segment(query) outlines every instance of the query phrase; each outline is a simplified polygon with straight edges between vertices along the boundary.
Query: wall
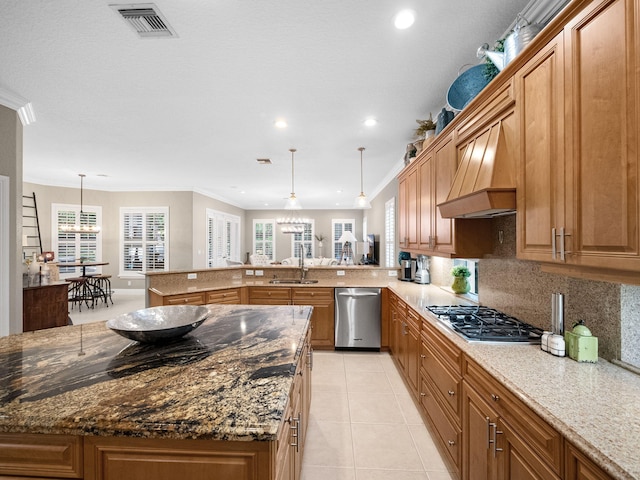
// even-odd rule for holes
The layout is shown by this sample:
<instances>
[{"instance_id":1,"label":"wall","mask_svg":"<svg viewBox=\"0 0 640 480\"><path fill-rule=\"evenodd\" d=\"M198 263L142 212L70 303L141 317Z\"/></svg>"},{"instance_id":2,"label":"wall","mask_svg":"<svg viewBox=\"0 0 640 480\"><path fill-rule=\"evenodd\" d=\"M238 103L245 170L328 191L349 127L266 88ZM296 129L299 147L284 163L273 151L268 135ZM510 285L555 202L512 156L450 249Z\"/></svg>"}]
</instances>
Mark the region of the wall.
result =
<instances>
[{"instance_id":1,"label":"wall","mask_svg":"<svg viewBox=\"0 0 640 480\"><path fill-rule=\"evenodd\" d=\"M574 278L542 272L538 263L516 259L515 215L493 218L493 254L479 260L479 302L484 305L501 310L537 327L549 330L551 326L551 294L555 292L563 293L565 300L565 329L570 328L579 320L583 319L594 335L599 338L599 355L607 360L620 359L640 368L640 335L638 327L640 323L640 287ZM450 286L452 279L449 273L452 260L433 258L432 263L432 282L437 285ZM499 242L498 231L503 231L504 243Z\"/></svg>"},{"instance_id":2,"label":"wall","mask_svg":"<svg viewBox=\"0 0 640 480\"><path fill-rule=\"evenodd\" d=\"M245 238L244 231L246 230L245 219L245 211L240 208L232 206L223 202L198 193L193 193L192 200L193 209L192 214L193 229L192 248L193 257L192 264L194 269L203 268L207 268L207 223L206 210L210 209L226 213L240 217L241 233L240 260L244 260L243 253L245 250Z\"/></svg>"},{"instance_id":3,"label":"wall","mask_svg":"<svg viewBox=\"0 0 640 480\"><path fill-rule=\"evenodd\" d=\"M8 285L3 285L2 306L1 312L8 312L8 319L3 313L0 317L0 333L17 333L22 331L22 235L22 157L23 151L22 146L23 128L16 111L0 105L0 174L9 178L8 234L2 241L8 241L9 258L3 258L2 268L9 268ZM4 302L8 302L8 307Z\"/></svg>"}]
</instances>

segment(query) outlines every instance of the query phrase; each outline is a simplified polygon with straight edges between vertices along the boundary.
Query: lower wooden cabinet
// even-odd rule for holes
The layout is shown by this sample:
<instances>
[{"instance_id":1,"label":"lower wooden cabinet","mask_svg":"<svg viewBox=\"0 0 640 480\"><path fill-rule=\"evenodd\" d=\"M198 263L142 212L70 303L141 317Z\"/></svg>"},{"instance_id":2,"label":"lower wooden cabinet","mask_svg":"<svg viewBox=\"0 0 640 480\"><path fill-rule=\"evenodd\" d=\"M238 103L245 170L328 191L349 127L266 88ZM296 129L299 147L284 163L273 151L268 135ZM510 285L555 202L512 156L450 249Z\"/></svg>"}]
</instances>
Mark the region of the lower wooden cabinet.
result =
<instances>
[{"instance_id":1,"label":"lower wooden cabinet","mask_svg":"<svg viewBox=\"0 0 640 480\"><path fill-rule=\"evenodd\" d=\"M0 433L0 478L32 477L49 478L83 478L83 437L67 435L43 435Z\"/></svg>"},{"instance_id":2,"label":"lower wooden cabinet","mask_svg":"<svg viewBox=\"0 0 640 480\"><path fill-rule=\"evenodd\" d=\"M23 331L33 331L48 328L63 326L67 325L69 320L68 309L68 283L57 283L51 285L28 287L23 289Z\"/></svg>"},{"instance_id":3,"label":"lower wooden cabinet","mask_svg":"<svg viewBox=\"0 0 640 480\"><path fill-rule=\"evenodd\" d=\"M205 293L205 304L246 304L246 288L239 287L237 288L232 288L209 291Z\"/></svg>"},{"instance_id":4,"label":"lower wooden cabinet","mask_svg":"<svg viewBox=\"0 0 640 480\"><path fill-rule=\"evenodd\" d=\"M313 311L311 319L312 328L311 345L317 349L333 349L335 344L335 311L334 288L317 288L292 288L291 296L293 304L300 305L308 305L313 306Z\"/></svg>"},{"instance_id":5,"label":"lower wooden cabinet","mask_svg":"<svg viewBox=\"0 0 640 480\"><path fill-rule=\"evenodd\" d=\"M567 441L565 441L565 471L564 480L611 480L612 478L583 454L573 445Z\"/></svg>"}]
</instances>

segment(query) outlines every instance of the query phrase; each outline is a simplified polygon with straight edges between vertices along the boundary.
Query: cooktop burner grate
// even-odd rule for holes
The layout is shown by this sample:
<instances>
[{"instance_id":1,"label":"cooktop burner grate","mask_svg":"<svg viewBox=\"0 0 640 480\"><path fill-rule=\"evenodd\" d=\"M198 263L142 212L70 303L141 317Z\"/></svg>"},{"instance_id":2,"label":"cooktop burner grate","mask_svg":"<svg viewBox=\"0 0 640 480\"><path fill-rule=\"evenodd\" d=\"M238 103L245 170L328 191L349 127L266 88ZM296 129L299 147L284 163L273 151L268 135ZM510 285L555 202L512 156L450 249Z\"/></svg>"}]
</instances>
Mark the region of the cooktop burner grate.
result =
<instances>
[{"instance_id":1,"label":"cooktop burner grate","mask_svg":"<svg viewBox=\"0 0 640 480\"><path fill-rule=\"evenodd\" d=\"M539 343L543 332L542 330L497 310L481 306L427 306L426 308L434 314L440 320L466 339L470 341L500 342L509 343Z\"/></svg>"}]
</instances>

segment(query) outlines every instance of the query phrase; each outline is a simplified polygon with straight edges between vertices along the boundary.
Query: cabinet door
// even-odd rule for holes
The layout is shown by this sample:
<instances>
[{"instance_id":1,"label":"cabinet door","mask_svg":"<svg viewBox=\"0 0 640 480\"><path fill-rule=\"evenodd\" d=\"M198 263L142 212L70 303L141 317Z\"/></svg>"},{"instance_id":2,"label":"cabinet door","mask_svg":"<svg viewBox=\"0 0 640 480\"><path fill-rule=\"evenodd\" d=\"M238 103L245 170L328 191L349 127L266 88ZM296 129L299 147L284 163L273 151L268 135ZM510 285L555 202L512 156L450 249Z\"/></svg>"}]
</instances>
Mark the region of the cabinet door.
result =
<instances>
[{"instance_id":1,"label":"cabinet door","mask_svg":"<svg viewBox=\"0 0 640 480\"><path fill-rule=\"evenodd\" d=\"M498 452L496 456L498 463L498 479L503 480L559 480L559 478L511 428L504 421L499 421L496 428L499 436L499 441Z\"/></svg>"},{"instance_id":2,"label":"cabinet door","mask_svg":"<svg viewBox=\"0 0 640 480\"><path fill-rule=\"evenodd\" d=\"M467 383L463 381L462 436L463 445L462 450L462 480L492 480L497 478L497 470L494 456L498 453L494 451L497 434L497 415Z\"/></svg>"},{"instance_id":3,"label":"cabinet door","mask_svg":"<svg viewBox=\"0 0 640 480\"><path fill-rule=\"evenodd\" d=\"M249 287L249 304L268 305L289 305L291 301L291 289L286 287Z\"/></svg>"},{"instance_id":4,"label":"cabinet door","mask_svg":"<svg viewBox=\"0 0 640 480\"><path fill-rule=\"evenodd\" d=\"M575 448L574 446L567 442L565 450L565 480L609 480L612 478L596 465L589 459Z\"/></svg>"},{"instance_id":5,"label":"cabinet door","mask_svg":"<svg viewBox=\"0 0 640 480\"><path fill-rule=\"evenodd\" d=\"M418 172L416 163L400 180L398 196L399 200L399 247L407 249L416 249L418 246L418 223L419 219L418 202Z\"/></svg>"},{"instance_id":6,"label":"cabinet door","mask_svg":"<svg viewBox=\"0 0 640 480\"><path fill-rule=\"evenodd\" d=\"M438 141L438 145L435 147L431 170L433 178L433 182L432 201L433 209L431 213L432 221L432 232L434 249L437 253L448 254L455 253L454 238L454 220L442 217L437 205L446 201L457 170L457 154L455 146L451 136L445 140Z\"/></svg>"},{"instance_id":7,"label":"cabinet door","mask_svg":"<svg viewBox=\"0 0 640 480\"><path fill-rule=\"evenodd\" d=\"M434 181L432 168L433 162L432 156L427 156L421 160L418 166L418 197L419 213L419 250L427 252L432 250L435 246L433 216L436 209L433 193L434 189Z\"/></svg>"},{"instance_id":8,"label":"cabinet door","mask_svg":"<svg viewBox=\"0 0 640 480\"><path fill-rule=\"evenodd\" d=\"M517 114L520 142L520 163L517 193L518 214L516 218L517 226L517 258L552 262L552 230L565 227L564 210L565 199L564 194L564 146L563 37L562 32L529 61L515 76Z\"/></svg>"},{"instance_id":9,"label":"cabinet door","mask_svg":"<svg viewBox=\"0 0 640 480\"><path fill-rule=\"evenodd\" d=\"M408 381L414 395L416 397L418 393L419 379L420 355L420 348L421 344L420 337L420 333L416 325L413 320L408 320L406 330L406 373Z\"/></svg>"},{"instance_id":10,"label":"cabinet door","mask_svg":"<svg viewBox=\"0 0 640 480\"><path fill-rule=\"evenodd\" d=\"M206 304L241 304L241 294L239 288L234 288L230 289L210 291L206 293Z\"/></svg>"},{"instance_id":11,"label":"cabinet door","mask_svg":"<svg viewBox=\"0 0 640 480\"><path fill-rule=\"evenodd\" d=\"M174 295L168 296L164 298L164 305L204 305L204 294L200 293L195 294L186 294Z\"/></svg>"},{"instance_id":12,"label":"cabinet door","mask_svg":"<svg viewBox=\"0 0 640 480\"><path fill-rule=\"evenodd\" d=\"M294 288L292 291L292 300L293 304L302 305L309 305L314 307L311 319L312 329L312 333L311 342L313 347L334 347L335 341L335 306L333 292L333 288Z\"/></svg>"},{"instance_id":13,"label":"cabinet door","mask_svg":"<svg viewBox=\"0 0 640 480\"><path fill-rule=\"evenodd\" d=\"M572 200L572 237L569 242L572 250L568 262L580 265L640 271L639 214L640 198L638 184L639 133L640 89L640 35L637 24L639 4L633 0L612 0L593 3L565 27L565 50L570 61L565 66L569 103L567 141L571 142L568 151L572 168L568 183Z\"/></svg>"}]
</instances>

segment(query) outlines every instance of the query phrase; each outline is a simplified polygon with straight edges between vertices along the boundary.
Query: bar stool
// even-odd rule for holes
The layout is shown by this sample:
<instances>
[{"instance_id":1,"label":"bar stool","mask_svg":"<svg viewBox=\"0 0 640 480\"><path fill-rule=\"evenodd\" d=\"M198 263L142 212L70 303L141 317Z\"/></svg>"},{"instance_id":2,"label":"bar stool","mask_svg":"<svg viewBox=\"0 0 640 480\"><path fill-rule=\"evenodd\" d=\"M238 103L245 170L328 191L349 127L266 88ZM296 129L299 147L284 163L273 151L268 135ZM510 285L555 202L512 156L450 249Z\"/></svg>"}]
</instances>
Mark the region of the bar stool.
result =
<instances>
[{"instance_id":1,"label":"bar stool","mask_svg":"<svg viewBox=\"0 0 640 480\"><path fill-rule=\"evenodd\" d=\"M72 310L77 303L80 313L83 301L86 304L87 308L93 308L94 304L94 300L90 285L88 283L88 277L75 277L73 278L67 278L66 281L69 282L68 295L68 301L71 302L71 308Z\"/></svg>"},{"instance_id":2,"label":"bar stool","mask_svg":"<svg viewBox=\"0 0 640 480\"><path fill-rule=\"evenodd\" d=\"M110 281L111 275L99 274L90 277L93 291L92 292L94 298L103 300L108 308L108 303L110 300L112 305L113 305L111 285Z\"/></svg>"}]
</instances>

